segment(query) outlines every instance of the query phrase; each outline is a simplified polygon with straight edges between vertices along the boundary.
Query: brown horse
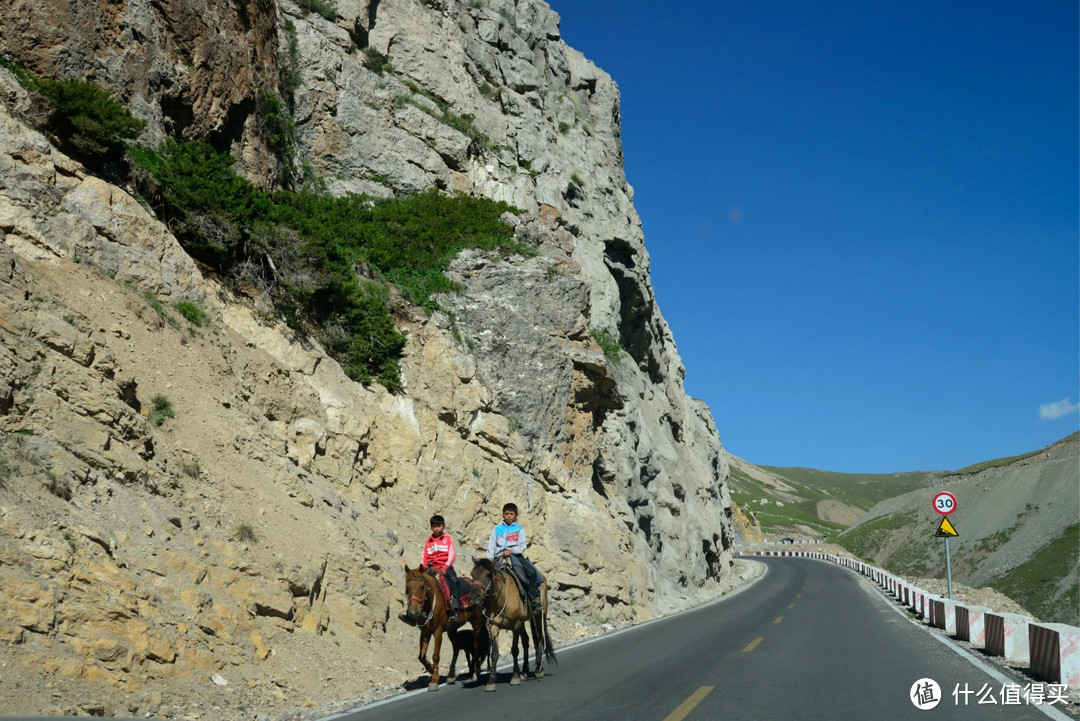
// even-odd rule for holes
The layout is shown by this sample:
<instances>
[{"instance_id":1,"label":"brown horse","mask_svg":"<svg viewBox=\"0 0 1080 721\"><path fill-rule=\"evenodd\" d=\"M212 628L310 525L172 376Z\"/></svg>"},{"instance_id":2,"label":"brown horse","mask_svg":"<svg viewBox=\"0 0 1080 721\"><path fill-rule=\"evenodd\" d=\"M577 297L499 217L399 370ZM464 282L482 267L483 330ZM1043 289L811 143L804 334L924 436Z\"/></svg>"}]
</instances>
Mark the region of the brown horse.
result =
<instances>
[{"instance_id":1,"label":"brown horse","mask_svg":"<svg viewBox=\"0 0 1080 721\"><path fill-rule=\"evenodd\" d=\"M509 561L493 562L487 559L477 559L470 575L476 584L471 594L473 605L481 605L490 633L489 676L484 691L496 691L496 669L498 658L497 636L500 630L505 629L511 631L513 639L511 649L514 665L510 685L521 684L522 672L518 664L518 644L520 639L524 649L524 675L528 674L529 660L529 637L526 632L526 624L531 628L537 662L535 673L537 680L544 677L544 660L556 661L553 646L550 640L547 621L548 599L546 580L540 583L541 612L535 612L524 602L516 580L503 564Z\"/></svg>"},{"instance_id":2,"label":"brown horse","mask_svg":"<svg viewBox=\"0 0 1080 721\"><path fill-rule=\"evenodd\" d=\"M435 576L421 568L410 569L406 564L405 569L407 609L398 617L406 623L420 629L419 660L427 672L431 674L428 691L437 691L439 684L439 666L442 637L444 632L450 637L453 653L446 681L451 684L455 679L455 667L460 649L456 630L466 623L471 623L474 630L472 658L479 658L476 646L481 635L474 632L483 626L483 618L480 607L475 606L460 611L457 622L450 622L443 594ZM473 680L479 680L480 666L479 662L474 665L470 658L468 671ZM434 636L434 645L431 663L427 659L428 644Z\"/></svg>"}]
</instances>

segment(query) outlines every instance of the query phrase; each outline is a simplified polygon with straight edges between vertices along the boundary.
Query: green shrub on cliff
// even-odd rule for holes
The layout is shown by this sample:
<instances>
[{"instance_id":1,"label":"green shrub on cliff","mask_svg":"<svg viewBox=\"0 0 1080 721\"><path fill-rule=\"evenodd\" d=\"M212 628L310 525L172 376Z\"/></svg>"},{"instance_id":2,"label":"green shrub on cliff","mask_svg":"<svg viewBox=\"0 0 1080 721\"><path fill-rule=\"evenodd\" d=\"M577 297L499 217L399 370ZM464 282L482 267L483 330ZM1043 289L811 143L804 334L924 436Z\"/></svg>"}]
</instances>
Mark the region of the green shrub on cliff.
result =
<instances>
[{"instance_id":1,"label":"green shrub on cliff","mask_svg":"<svg viewBox=\"0 0 1080 721\"><path fill-rule=\"evenodd\" d=\"M403 198L381 201L372 206L370 220L366 228L365 259L398 287L411 302L432 309L431 295L453 290L454 286L444 274L446 263L460 251L469 248L525 253L532 251L515 243L511 227L498 220L504 212L518 212L508 204L464 195L449 196L432 191Z\"/></svg>"},{"instance_id":2,"label":"green shrub on cliff","mask_svg":"<svg viewBox=\"0 0 1080 721\"><path fill-rule=\"evenodd\" d=\"M105 160L119 157L126 141L136 138L146 124L145 120L137 119L108 91L92 82L72 78L59 80L34 76L10 59L0 56L0 65L12 71L22 86L45 97L53 109L41 128L56 137L65 151L92 167L100 167Z\"/></svg>"},{"instance_id":3,"label":"green shrub on cliff","mask_svg":"<svg viewBox=\"0 0 1080 721\"><path fill-rule=\"evenodd\" d=\"M92 158L118 152L122 149L124 141L137 137L146 124L145 120L137 119L107 91L91 82L72 79L59 80L36 78L36 87L54 106L56 114L51 122L54 132L81 158Z\"/></svg>"},{"instance_id":4,"label":"green shrub on cliff","mask_svg":"<svg viewBox=\"0 0 1080 721\"><path fill-rule=\"evenodd\" d=\"M615 362L619 361L623 350L618 338L611 332L605 329L595 329L590 332L591 337L596 341L601 348L605 357Z\"/></svg>"},{"instance_id":5,"label":"green shrub on cliff","mask_svg":"<svg viewBox=\"0 0 1080 721\"><path fill-rule=\"evenodd\" d=\"M244 229L268 212L270 205L267 195L232 170L233 159L229 155L217 153L208 143L167 140L155 151L145 148L133 149L130 153L137 167L152 176L156 183L150 195L160 196L169 225L186 250L195 258L217 269L229 268L237 259Z\"/></svg>"},{"instance_id":6,"label":"green shrub on cliff","mask_svg":"<svg viewBox=\"0 0 1080 721\"><path fill-rule=\"evenodd\" d=\"M150 423L156 427L160 427L164 422L166 418L175 418L175 413L170 400L165 395L155 395L151 401L151 407L148 414L148 419Z\"/></svg>"},{"instance_id":7,"label":"green shrub on cliff","mask_svg":"<svg viewBox=\"0 0 1080 721\"><path fill-rule=\"evenodd\" d=\"M231 157L217 153L206 143L168 141L156 150L140 149L131 153L138 167L152 182L145 194L160 199L161 209L182 244L191 254L227 277L257 278L256 284L268 291L287 322L316 336L352 379L362 382L378 381L393 392L400 389L399 361L406 339L396 330L381 283L393 283L407 300L429 309L435 306L431 296L454 288L443 272L451 256L466 248L529 252L514 243L512 229L498 219L505 211L518 212L506 203L433 191L383 201L356 195L337 197L308 192L278 191L270 196L233 172ZM362 280L357 271L363 267L377 280Z\"/></svg>"},{"instance_id":8,"label":"green shrub on cliff","mask_svg":"<svg viewBox=\"0 0 1080 721\"><path fill-rule=\"evenodd\" d=\"M337 11L333 4L324 0L298 0L297 5L306 12L314 12L331 22L335 20L337 16Z\"/></svg>"}]
</instances>

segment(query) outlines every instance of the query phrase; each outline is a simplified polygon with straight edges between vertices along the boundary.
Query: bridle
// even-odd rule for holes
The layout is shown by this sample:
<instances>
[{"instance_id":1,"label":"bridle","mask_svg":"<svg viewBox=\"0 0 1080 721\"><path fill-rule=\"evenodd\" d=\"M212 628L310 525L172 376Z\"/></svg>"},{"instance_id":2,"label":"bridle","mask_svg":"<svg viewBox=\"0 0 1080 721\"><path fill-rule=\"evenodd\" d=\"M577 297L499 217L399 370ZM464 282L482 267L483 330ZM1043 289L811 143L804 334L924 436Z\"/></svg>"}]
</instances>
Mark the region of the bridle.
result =
<instances>
[{"instance_id":1,"label":"bridle","mask_svg":"<svg viewBox=\"0 0 1080 721\"><path fill-rule=\"evenodd\" d=\"M423 593L418 597L412 594L408 598L408 602L416 601L419 604L422 611L427 603L429 584L426 577L422 576L415 580L420 581L423 587ZM435 604L431 603L425 619L421 622L416 623L417 628L425 626L432 620L435 608Z\"/></svg>"},{"instance_id":2,"label":"bridle","mask_svg":"<svg viewBox=\"0 0 1080 721\"><path fill-rule=\"evenodd\" d=\"M499 572L498 567L493 563L491 573L486 584L473 580L483 590L483 599L487 599L492 594L496 581L500 583L503 590L502 599L502 605L498 612L489 616L486 612L486 604L480 605L481 613L490 626L493 624L495 619L501 617L505 611L508 605L509 592L506 587L503 577Z\"/></svg>"}]
</instances>

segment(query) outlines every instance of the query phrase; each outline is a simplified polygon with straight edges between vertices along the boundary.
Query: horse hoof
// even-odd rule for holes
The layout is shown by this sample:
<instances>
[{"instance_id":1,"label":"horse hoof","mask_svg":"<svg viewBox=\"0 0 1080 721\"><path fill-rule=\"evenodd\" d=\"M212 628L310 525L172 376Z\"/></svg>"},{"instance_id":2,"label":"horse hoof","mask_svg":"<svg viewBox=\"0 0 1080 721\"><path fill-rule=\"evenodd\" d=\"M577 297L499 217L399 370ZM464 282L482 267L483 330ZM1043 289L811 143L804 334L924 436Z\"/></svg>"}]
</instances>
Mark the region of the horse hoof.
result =
<instances>
[{"instance_id":1,"label":"horse hoof","mask_svg":"<svg viewBox=\"0 0 1080 721\"><path fill-rule=\"evenodd\" d=\"M432 682L431 684L430 682L427 690L430 692L434 692L439 690L439 686L438 682Z\"/></svg>"},{"instance_id":2,"label":"horse hoof","mask_svg":"<svg viewBox=\"0 0 1080 721\"><path fill-rule=\"evenodd\" d=\"M520 685L522 682L521 678L519 676L515 676L513 677L512 677L509 683L512 686L516 685Z\"/></svg>"},{"instance_id":3,"label":"horse hoof","mask_svg":"<svg viewBox=\"0 0 1080 721\"><path fill-rule=\"evenodd\" d=\"M540 670L539 670L535 672L535 678L539 680L540 679L542 679L544 675L544 671Z\"/></svg>"},{"instance_id":4,"label":"horse hoof","mask_svg":"<svg viewBox=\"0 0 1080 721\"><path fill-rule=\"evenodd\" d=\"M485 692L492 692L496 691L496 687L494 684L490 684L485 686Z\"/></svg>"}]
</instances>

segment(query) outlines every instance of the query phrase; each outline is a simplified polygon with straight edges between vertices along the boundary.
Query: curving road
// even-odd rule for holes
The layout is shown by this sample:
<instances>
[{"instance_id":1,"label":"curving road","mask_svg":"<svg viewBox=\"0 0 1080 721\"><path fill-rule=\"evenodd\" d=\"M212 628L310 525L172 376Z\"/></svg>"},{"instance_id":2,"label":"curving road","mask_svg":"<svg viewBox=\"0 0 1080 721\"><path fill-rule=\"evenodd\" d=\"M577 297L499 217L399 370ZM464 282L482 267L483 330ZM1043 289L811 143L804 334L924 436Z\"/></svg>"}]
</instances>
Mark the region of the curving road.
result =
<instances>
[{"instance_id":1,"label":"curving road","mask_svg":"<svg viewBox=\"0 0 1080 721\"><path fill-rule=\"evenodd\" d=\"M905 618L855 574L826 562L799 558L761 559L769 572L748 589L726 600L577 646L558 650L559 664L549 669L545 679L510 688L503 673L497 693L485 693L481 686L468 683L441 687L440 692L412 694L332 718L360 721L432 718L441 721L479 721L489 719L622 721L626 719L664 721L790 719L800 721L835 721L839 719L916 719L1046 721L1047 716L1033 705L1002 704L1002 684ZM910 697L913 684L926 677L940 685L940 703L930 711L917 708ZM990 691L998 704L980 704Z\"/></svg>"}]
</instances>

